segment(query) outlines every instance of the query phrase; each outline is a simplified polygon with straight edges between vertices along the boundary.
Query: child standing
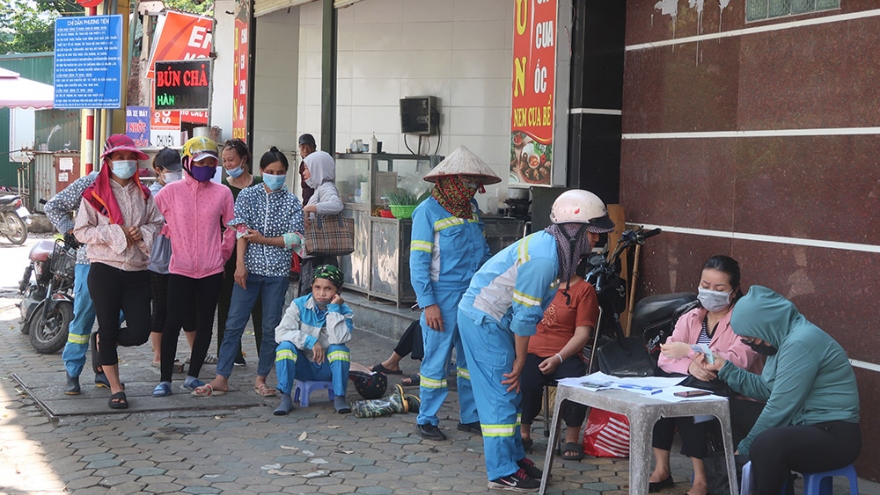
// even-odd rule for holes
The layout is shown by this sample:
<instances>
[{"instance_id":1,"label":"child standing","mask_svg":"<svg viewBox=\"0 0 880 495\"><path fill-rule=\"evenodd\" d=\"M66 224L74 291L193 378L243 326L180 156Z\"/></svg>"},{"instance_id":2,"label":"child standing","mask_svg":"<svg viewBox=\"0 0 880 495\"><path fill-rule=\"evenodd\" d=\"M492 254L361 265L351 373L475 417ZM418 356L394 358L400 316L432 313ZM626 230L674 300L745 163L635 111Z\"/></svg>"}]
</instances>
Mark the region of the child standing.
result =
<instances>
[{"instance_id":1,"label":"child standing","mask_svg":"<svg viewBox=\"0 0 880 495\"><path fill-rule=\"evenodd\" d=\"M345 343L350 340L352 328L352 312L339 295L344 277L339 268L331 265L315 267L311 293L294 300L287 310L275 333L278 346L276 350L276 372L278 379L277 389L281 394L281 403L273 414L279 416L288 414L293 408L291 393L295 377L301 381L332 381L335 395L334 406L339 414L351 413L345 397L350 365L350 352Z\"/></svg>"}]
</instances>

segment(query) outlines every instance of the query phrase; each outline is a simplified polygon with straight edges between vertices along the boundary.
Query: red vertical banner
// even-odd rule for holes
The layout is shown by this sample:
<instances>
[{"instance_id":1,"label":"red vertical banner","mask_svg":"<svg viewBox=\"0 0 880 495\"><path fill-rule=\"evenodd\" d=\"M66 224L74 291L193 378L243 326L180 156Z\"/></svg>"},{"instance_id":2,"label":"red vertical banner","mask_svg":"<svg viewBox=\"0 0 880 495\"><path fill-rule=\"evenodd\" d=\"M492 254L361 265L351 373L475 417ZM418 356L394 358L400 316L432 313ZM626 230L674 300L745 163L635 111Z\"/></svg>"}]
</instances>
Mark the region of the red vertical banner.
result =
<instances>
[{"instance_id":1,"label":"red vertical banner","mask_svg":"<svg viewBox=\"0 0 880 495\"><path fill-rule=\"evenodd\" d=\"M534 184L551 185L553 155L554 93L556 69L557 17L557 0L515 0L513 59L512 116L510 154L510 184L530 185Z\"/></svg>"},{"instance_id":2,"label":"red vertical banner","mask_svg":"<svg viewBox=\"0 0 880 495\"><path fill-rule=\"evenodd\" d=\"M233 80L233 138L247 140L247 113L249 61L249 29L250 19L249 2L245 0L239 0L236 4L234 26L234 54L235 58Z\"/></svg>"}]
</instances>

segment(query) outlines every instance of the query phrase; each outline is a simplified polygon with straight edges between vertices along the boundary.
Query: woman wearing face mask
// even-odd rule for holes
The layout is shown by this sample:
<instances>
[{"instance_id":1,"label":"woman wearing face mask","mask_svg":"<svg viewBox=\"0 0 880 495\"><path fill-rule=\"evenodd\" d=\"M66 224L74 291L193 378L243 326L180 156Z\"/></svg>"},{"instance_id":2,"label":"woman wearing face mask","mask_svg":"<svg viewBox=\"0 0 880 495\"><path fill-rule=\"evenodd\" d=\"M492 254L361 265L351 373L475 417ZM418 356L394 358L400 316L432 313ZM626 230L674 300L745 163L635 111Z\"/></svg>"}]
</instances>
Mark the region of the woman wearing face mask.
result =
<instances>
[{"instance_id":1,"label":"woman wearing face mask","mask_svg":"<svg viewBox=\"0 0 880 495\"><path fill-rule=\"evenodd\" d=\"M303 207L306 225L316 217L328 215L335 215L343 211L343 204L334 183L336 166L333 158L327 153L323 151L315 151L308 154L303 161L305 166L302 176L306 183L314 189L307 205ZM302 259L300 282L300 295L306 295L311 292L314 267L327 264L338 267L338 259L334 256L307 256Z\"/></svg>"},{"instance_id":2,"label":"woman wearing face mask","mask_svg":"<svg viewBox=\"0 0 880 495\"><path fill-rule=\"evenodd\" d=\"M118 372L117 345L127 346L142 345L150 338L150 277L147 269L154 238L164 223L149 190L141 184L137 176L138 160L148 160L147 155L137 149L130 137L123 135L113 135L105 142L102 168L92 185L85 189L73 231L77 239L88 246L88 252L91 263L88 284L99 326L97 343L99 359L110 385L111 395L108 405L113 409L126 409L128 402ZM128 323L126 329L120 329L120 311L124 312Z\"/></svg>"},{"instance_id":3,"label":"woman wearing face mask","mask_svg":"<svg viewBox=\"0 0 880 495\"><path fill-rule=\"evenodd\" d=\"M153 359L151 365L155 367L161 367L161 341L166 319L168 282L169 276L168 266L171 258L171 242L165 234L161 233L156 236L151 252L151 259L148 267L151 279L152 305L151 325L152 329L151 340L153 351ZM153 169L157 179L149 187L154 198L165 185L180 180L183 176L180 154L176 150L166 147L159 151L153 161ZM186 338L191 349L195 338L195 322L186 321L183 326ZM175 370L182 369L175 360Z\"/></svg>"},{"instance_id":4,"label":"woman wearing face mask","mask_svg":"<svg viewBox=\"0 0 880 495\"><path fill-rule=\"evenodd\" d=\"M182 162L185 173L183 180L166 185L156 196L156 202L167 223L163 231L168 233L173 249L169 269L167 316L162 338L161 367L161 381L153 391L153 397L164 397L172 394L171 382L180 329L185 321L196 321L195 337L186 378L182 386L184 390L191 391L204 384L198 377L211 343L214 317L225 262L231 255L235 234L226 224L233 219L233 199L229 189L210 180L216 175L219 151L215 142L205 137L194 137L187 141L183 148Z\"/></svg>"},{"instance_id":5,"label":"woman wearing face mask","mask_svg":"<svg viewBox=\"0 0 880 495\"><path fill-rule=\"evenodd\" d=\"M225 141L222 153L222 161L226 174L221 183L228 186L235 201L242 190L251 186L264 183L262 177L253 175L250 171L251 163L251 153L246 143L239 138ZM234 283L234 277L236 266L236 248L225 265L224 274L218 303L217 318L217 355L224 337ZM251 313L257 352L260 351L262 336L262 300L258 297ZM234 361L235 366L244 366L246 361L239 345Z\"/></svg>"},{"instance_id":6,"label":"woman wearing face mask","mask_svg":"<svg viewBox=\"0 0 880 495\"><path fill-rule=\"evenodd\" d=\"M701 306L681 316L677 322L673 333L661 347L661 354L658 361L659 367L666 373L688 375L703 383L717 382L717 374L703 370L696 360L698 354L690 347L695 344L707 344L712 351L744 368L757 372L762 369L763 361L759 355L739 340L730 328L730 317L734 304L742 294L740 287L740 269L737 261L724 255L712 256L704 265L698 289L698 296ZM656 492L673 486L670 467L670 452L676 425L682 438L682 454L691 458L694 471L693 484L688 495L705 495L708 489L705 468L702 460L707 454L706 435L709 424L705 422L695 423L693 417L663 418L655 424L653 442L656 466L650 478L649 491ZM761 404L749 401L732 400L731 404L735 442L744 437L760 412Z\"/></svg>"},{"instance_id":7,"label":"woman wearing face mask","mask_svg":"<svg viewBox=\"0 0 880 495\"><path fill-rule=\"evenodd\" d=\"M738 340L767 357L767 363L760 375L743 368L717 352L712 363L698 359L705 370L715 373L735 391L768 402L751 430L737 445L738 453L750 457L756 495L779 494L792 470L802 472L823 472L842 468L854 462L860 452L861 445L859 393L854 372L845 351L838 342L803 316L792 302L770 289L760 286L753 286L733 311L730 322Z\"/></svg>"},{"instance_id":8,"label":"woman wearing face mask","mask_svg":"<svg viewBox=\"0 0 880 495\"><path fill-rule=\"evenodd\" d=\"M276 346L275 329L280 322L287 288L293 248L299 243L303 229L302 207L298 198L284 187L289 166L287 157L276 148L272 148L261 157L260 166L264 182L242 190L235 203L235 218L227 224L236 229L237 235L235 282L215 379L210 383L195 389L191 395L202 397L225 394L228 390L228 379L231 374L236 350L240 347L242 333L257 299L262 298L262 340L254 392L261 396L275 396L275 390L266 384L266 377L274 366Z\"/></svg>"}]
</instances>

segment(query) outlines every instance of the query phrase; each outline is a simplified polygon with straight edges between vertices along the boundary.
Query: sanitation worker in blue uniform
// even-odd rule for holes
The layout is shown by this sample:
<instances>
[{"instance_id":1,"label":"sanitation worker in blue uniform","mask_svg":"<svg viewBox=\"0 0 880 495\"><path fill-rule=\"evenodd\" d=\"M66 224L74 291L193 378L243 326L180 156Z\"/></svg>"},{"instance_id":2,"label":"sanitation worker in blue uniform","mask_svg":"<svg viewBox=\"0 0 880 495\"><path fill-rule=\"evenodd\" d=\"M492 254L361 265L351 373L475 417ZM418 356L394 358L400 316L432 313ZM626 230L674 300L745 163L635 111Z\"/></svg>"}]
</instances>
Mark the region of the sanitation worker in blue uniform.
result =
<instances>
[{"instance_id":1,"label":"sanitation worker in blue uniform","mask_svg":"<svg viewBox=\"0 0 880 495\"><path fill-rule=\"evenodd\" d=\"M460 420L457 430L480 434L480 425L465 356L458 333L457 320L458 305L474 274L490 255L474 195L486 184L493 184L501 181L481 159L464 147L459 147L426 176L424 180L435 183L433 194L414 210L410 254L410 275L419 306L424 309L420 319L424 345L424 355L420 370L420 394L421 404L416 426L417 432L422 438L430 440L445 440L446 436L439 428L438 412L448 394L447 367L453 346L456 350L457 382L460 406Z\"/></svg>"},{"instance_id":2,"label":"sanitation worker in blue uniform","mask_svg":"<svg viewBox=\"0 0 880 495\"><path fill-rule=\"evenodd\" d=\"M611 231L614 227L604 204L595 194L582 190L569 190L560 195L553 204L550 217L553 224L545 230L529 235L495 255L475 274L459 306L458 323L481 422L489 489L516 491L533 491L539 488L542 472L525 455L520 432L521 397L519 385L519 376L526 359L529 339L560 286L560 280L569 281L581 257L589 253L598 240L598 234Z\"/></svg>"}]
</instances>

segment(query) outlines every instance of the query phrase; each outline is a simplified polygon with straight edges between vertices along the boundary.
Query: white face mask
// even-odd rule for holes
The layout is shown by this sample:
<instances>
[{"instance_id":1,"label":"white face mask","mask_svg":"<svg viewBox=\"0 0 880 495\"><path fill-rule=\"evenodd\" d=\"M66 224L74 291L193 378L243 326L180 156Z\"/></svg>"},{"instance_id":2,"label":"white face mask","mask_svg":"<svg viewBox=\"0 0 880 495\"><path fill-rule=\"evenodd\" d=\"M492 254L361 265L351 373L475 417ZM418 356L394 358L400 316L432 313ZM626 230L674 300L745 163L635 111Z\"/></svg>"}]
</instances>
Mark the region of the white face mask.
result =
<instances>
[{"instance_id":1,"label":"white face mask","mask_svg":"<svg viewBox=\"0 0 880 495\"><path fill-rule=\"evenodd\" d=\"M163 178L166 184L174 182L183 179L182 171L171 172L173 171L166 171L163 176Z\"/></svg>"},{"instance_id":2,"label":"white face mask","mask_svg":"<svg viewBox=\"0 0 880 495\"><path fill-rule=\"evenodd\" d=\"M716 291L699 287L698 290L698 296L697 298L703 307L710 312L718 312L728 307L730 303L730 296L733 292Z\"/></svg>"}]
</instances>

